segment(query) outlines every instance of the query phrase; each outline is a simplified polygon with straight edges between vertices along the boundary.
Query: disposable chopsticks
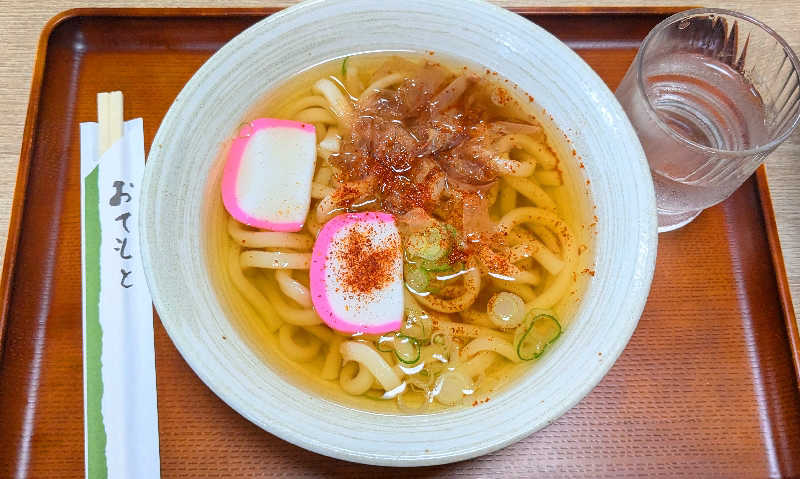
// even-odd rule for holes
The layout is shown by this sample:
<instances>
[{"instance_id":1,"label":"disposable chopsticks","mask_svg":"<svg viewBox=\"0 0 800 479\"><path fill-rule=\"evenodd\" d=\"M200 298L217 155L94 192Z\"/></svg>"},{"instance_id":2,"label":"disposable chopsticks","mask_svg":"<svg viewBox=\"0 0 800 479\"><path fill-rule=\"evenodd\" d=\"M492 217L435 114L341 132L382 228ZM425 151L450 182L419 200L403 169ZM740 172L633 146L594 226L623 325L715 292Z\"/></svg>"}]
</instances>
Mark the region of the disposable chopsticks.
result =
<instances>
[{"instance_id":1,"label":"disposable chopsticks","mask_svg":"<svg viewBox=\"0 0 800 479\"><path fill-rule=\"evenodd\" d=\"M141 118L123 121L123 93L116 91L97 94L97 122L81 123L81 199L84 374L85 465L87 478L159 478L160 469L153 332L152 303L144 276L139 239L139 199L144 173L144 152L143 123Z\"/></svg>"},{"instance_id":2,"label":"disposable chopsticks","mask_svg":"<svg viewBox=\"0 0 800 479\"><path fill-rule=\"evenodd\" d=\"M107 151L123 134L123 96L121 91L114 91L97 93L98 125L99 130L98 139L99 154L101 155Z\"/></svg>"}]
</instances>

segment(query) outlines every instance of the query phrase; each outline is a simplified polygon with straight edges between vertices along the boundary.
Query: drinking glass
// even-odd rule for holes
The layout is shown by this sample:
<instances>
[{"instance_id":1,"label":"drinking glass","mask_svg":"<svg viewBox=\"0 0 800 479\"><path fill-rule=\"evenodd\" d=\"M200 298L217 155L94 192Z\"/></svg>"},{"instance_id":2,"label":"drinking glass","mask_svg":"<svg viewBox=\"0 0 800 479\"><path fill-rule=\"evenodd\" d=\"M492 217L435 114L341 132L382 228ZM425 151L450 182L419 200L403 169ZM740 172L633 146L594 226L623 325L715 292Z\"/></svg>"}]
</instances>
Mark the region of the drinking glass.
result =
<instances>
[{"instance_id":1,"label":"drinking glass","mask_svg":"<svg viewBox=\"0 0 800 479\"><path fill-rule=\"evenodd\" d=\"M616 92L616 96L628 115L639 137L649 162L654 182L657 200L659 233L676 229L690 223L702 210L722 201L738 188L779 144L789 136L800 120L800 64L796 55L779 35L759 21L741 13L718 9L693 9L671 16L656 26L646 37Z\"/></svg>"}]
</instances>

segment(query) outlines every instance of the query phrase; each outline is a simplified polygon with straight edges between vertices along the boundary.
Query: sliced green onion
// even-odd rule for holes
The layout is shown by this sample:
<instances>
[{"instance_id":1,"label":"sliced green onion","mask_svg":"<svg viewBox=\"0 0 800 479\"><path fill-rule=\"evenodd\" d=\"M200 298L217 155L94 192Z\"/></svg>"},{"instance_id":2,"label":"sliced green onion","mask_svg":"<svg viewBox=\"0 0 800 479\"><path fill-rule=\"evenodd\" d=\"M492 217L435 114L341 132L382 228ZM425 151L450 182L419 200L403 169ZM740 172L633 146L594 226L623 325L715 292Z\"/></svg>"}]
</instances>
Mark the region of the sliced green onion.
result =
<instances>
[{"instance_id":1,"label":"sliced green onion","mask_svg":"<svg viewBox=\"0 0 800 479\"><path fill-rule=\"evenodd\" d=\"M400 362L404 364L415 364L420 360L421 354L421 348L418 341L414 338L409 337L403 334L398 333L395 337L394 342L394 351L395 355Z\"/></svg>"},{"instance_id":2,"label":"sliced green onion","mask_svg":"<svg viewBox=\"0 0 800 479\"><path fill-rule=\"evenodd\" d=\"M419 362L421 355L421 347L418 340L401 333L397 333L393 335L385 335L378 338L376 348L382 352L393 352L399 361L406 365L412 365Z\"/></svg>"},{"instance_id":3,"label":"sliced green onion","mask_svg":"<svg viewBox=\"0 0 800 479\"><path fill-rule=\"evenodd\" d=\"M432 320L430 316L422 310L408 308L406 312L406 318L402 328L401 329L401 333L409 337L419 340L424 340L428 338L432 331Z\"/></svg>"},{"instance_id":4,"label":"sliced green onion","mask_svg":"<svg viewBox=\"0 0 800 479\"><path fill-rule=\"evenodd\" d=\"M435 280L435 277L434 279L428 287L428 292L429 292L435 295L440 293L440 292L442 288L441 282Z\"/></svg>"},{"instance_id":5,"label":"sliced green onion","mask_svg":"<svg viewBox=\"0 0 800 479\"><path fill-rule=\"evenodd\" d=\"M346 76L347 70L347 63L349 59L349 56L346 56L342 62L341 71L342 76Z\"/></svg>"},{"instance_id":6,"label":"sliced green onion","mask_svg":"<svg viewBox=\"0 0 800 479\"><path fill-rule=\"evenodd\" d=\"M430 262L434 262L444 257L449 253L452 241L448 236L448 232L446 228L438 224L434 224L421 231L414 233L409 237L406 248L410 257L417 257Z\"/></svg>"},{"instance_id":7,"label":"sliced green onion","mask_svg":"<svg viewBox=\"0 0 800 479\"><path fill-rule=\"evenodd\" d=\"M418 263L420 267L430 272L442 272L450 270L452 268L450 264L445 261L441 262L430 261L423 259L419 259Z\"/></svg>"},{"instance_id":8,"label":"sliced green onion","mask_svg":"<svg viewBox=\"0 0 800 479\"><path fill-rule=\"evenodd\" d=\"M525 315L525 305L523 300L518 295L505 291L501 291L492 296L489 300L487 308L490 320L498 327L511 329L517 327L523 322Z\"/></svg>"},{"instance_id":9,"label":"sliced green onion","mask_svg":"<svg viewBox=\"0 0 800 479\"><path fill-rule=\"evenodd\" d=\"M544 353L548 346L556 340L560 335L562 331L561 326L553 314L539 310L532 310L527 315L522 324L516 329L514 343L517 354L520 359L527 361L537 359Z\"/></svg>"},{"instance_id":10,"label":"sliced green onion","mask_svg":"<svg viewBox=\"0 0 800 479\"><path fill-rule=\"evenodd\" d=\"M404 275L405 283L412 291L418 293L427 292L430 283L431 277L430 273L415 265L406 265Z\"/></svg>"},{"instance_id":11,"label":"sliced green onion","mask_svg":"<svg viewBox=\"0 0 800 479\"><path fill-rule=\"evenodd\" d=\"M436 375L446 368L449 362L449 355L445 346L438 344L431 344L422 348L422 360L424 363L424 367L423 371L427 370L429 374Z\"/></svg>"}]
</instances>

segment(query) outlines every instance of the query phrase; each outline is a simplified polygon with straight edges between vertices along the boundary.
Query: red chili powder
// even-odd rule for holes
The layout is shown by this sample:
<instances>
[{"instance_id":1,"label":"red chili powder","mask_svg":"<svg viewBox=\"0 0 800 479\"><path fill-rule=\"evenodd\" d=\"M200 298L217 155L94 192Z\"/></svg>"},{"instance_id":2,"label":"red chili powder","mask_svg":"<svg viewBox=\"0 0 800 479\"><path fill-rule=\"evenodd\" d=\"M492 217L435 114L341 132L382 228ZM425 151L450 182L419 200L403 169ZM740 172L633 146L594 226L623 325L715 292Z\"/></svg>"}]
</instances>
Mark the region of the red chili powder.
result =
<instances>
[{"instance_id":1,"label":"red chili powder","mask_svg":"<svg viewBox=\"0 0 800 479\"><path fill-rule=\"evenodd\" d=\"M356 202L362 194L358 189L345 184L340 187L334 192L333 199L335 205L339 208L348 208L352 206L352 204Z\"/></svg>"},{"instance_id":2,"label":"red chili powder","mask_svg":"<svg viewBox=\"0 0 800 479\"><path fill-rule=\"evenodd\" d=\"M373 245L371 238L374 234L373 226L366 226L361 228L353 228L344 239L344 246L338 253L338 260L342 267L341 284L347 292L358 293L367 293L384 287L393 280L393 271L397 254L400 249L397 239L378 245Z\"/></svg>"}]
</instances>

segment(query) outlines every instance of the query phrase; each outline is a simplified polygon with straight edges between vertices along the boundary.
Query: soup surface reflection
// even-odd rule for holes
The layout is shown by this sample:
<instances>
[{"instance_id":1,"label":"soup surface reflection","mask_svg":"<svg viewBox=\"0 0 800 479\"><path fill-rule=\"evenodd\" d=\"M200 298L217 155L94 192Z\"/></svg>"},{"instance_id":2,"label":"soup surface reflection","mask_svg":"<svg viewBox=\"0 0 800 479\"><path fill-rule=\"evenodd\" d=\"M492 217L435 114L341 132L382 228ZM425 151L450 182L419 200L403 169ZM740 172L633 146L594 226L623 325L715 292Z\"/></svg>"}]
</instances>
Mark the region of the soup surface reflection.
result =
<instances>
[{"instance_id":1,"label":"soup surface reflection","mask_svg":"<svg viewBox=\"0 0 800 479\"><path fill-rule=\"evenodd\" d=\"M587 236L582 225L588 196L564 185L577 168L565 168L565 156L552 140L560 140L533 115L534 101L495 73L466 66L437 55L364 54L333 61L315 67L272 93L245 121L266 117L296 121L315 126L316 156L307 215L299 232L262 231L227 217L230 279L271 334L264 354L276 358L287 375L309 385L322 396L361 408L381 411L419 413L485 402L554 347L573 314L587 279ZM389 311L394 258L399 258L402 311L393 330L379 333L330 327L329 311L321 312L313 281L314 257L329 222L367 212L379 213L397 230L397 239L370 240L370 228L357 228L339 248L341 259L324 258L337 266L320 267L320 275L337 275L337 290L362 295L383 288L369 311ZM337 299L325 298L335 310ZM570 183L584 185L582 177Z\"/></svg>"}]
</instances>

